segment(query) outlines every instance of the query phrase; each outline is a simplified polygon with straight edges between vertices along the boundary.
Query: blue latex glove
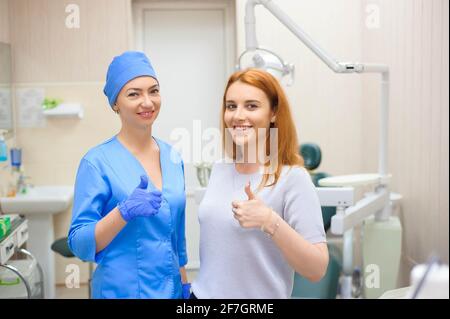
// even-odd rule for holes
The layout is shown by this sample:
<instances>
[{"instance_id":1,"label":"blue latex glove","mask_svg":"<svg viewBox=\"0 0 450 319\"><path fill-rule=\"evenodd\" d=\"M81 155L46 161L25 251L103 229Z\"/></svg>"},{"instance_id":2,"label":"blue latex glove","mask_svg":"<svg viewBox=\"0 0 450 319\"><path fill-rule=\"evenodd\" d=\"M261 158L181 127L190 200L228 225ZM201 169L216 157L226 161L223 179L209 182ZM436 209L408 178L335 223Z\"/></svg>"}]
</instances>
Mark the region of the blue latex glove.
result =
<instances>
[{"instance_id":1,"label":"blue latex glove","mask_svg":"<svg viewBox=\"0 0 450 319\"><path fill-rule=\"evenodd\" d=\"M189 283L185 283L183 284L182 285L182 298L185 299L190 299L190 295L191 293L190 288L191 290L191 284Z\"/></svg>"},{"instance_id":2,"label":"blue latex glove","mask_svg":"<svg viewBox=\"0 0 450 319\"><path fill-rule=\"evenodd\" d=\"M118 204L118 208L124 220L128 222L132 220L137 217L145 217L152 216L158 213L158 211L161 205L161 198L162 194L159 190L147 192L148 176L142 174L140 183L138 186L127 199Z\"/></svg>"}]
</instances>

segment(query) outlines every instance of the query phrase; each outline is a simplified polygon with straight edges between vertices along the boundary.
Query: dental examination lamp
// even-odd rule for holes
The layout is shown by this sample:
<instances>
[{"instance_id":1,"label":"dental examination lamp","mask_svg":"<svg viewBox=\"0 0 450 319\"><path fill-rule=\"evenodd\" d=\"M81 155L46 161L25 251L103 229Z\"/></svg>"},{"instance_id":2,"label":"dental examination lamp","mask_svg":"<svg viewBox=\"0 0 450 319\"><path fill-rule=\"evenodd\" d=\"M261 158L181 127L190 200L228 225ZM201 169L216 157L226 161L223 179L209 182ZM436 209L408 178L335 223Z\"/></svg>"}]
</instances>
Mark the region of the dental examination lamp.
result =
<instances>
[{"instance_id":1,"label":"dental examination lamp","mask_svg":"<svg viewBox=\"0 0 450 319\"><path fill-rule=\"evenodd\" d=\"M295 65L286 63L275 53L267 49L261 48L257 48L255 49L247 50L243 52L239 58L239 63L237 67L239 69L244 69L247 67L252 67L256 68L263 69L270 73L274 76L280 79L286 76L290 76L290 81L287 83L288 87L292 85L294 81L295 69Z\"/></svg>"},{"instance_id":2,"label":"dental examination lamp","mask_svg":"<svg viewBox=\"0 0 450 319\"><path fill-rule=\"evenodd\" d=\"M319 183L322 187L317 188L320 201L322 206L337 206L337 214L332 218L331 233L338 235L343 235L343 251L344 263L343 267L345 276L343 284L348 286L341 293L341 297L350 297L353 254L352 250L353 238L352 232L354 227L363 223L366 218L375 215L375 221L388 221L392 213L392 207L389 186L389 182L391 177L388 173L387 163L388 155L388 120L389 98L389 69L387 65L362 63L338 62L324 50L287 15L271 0L247 0L245 11L245 37L246 49L240 56L238 62L238 69L253 67L264 69L280 79L287 76L291 77L288 85L293 83L295 69L293 65L285 63L279 56L269 50L260 48L256 39L255 18L255 6L262 5L285 26L305 45L334 72L343 74L358 73L379 73L381 78L379 145L378 174L370 174L334 177L323 179ZM354 186L375 185L375 189L372 193L366 194L362 200L354 203Z\"/></svg>"}]
</instances>

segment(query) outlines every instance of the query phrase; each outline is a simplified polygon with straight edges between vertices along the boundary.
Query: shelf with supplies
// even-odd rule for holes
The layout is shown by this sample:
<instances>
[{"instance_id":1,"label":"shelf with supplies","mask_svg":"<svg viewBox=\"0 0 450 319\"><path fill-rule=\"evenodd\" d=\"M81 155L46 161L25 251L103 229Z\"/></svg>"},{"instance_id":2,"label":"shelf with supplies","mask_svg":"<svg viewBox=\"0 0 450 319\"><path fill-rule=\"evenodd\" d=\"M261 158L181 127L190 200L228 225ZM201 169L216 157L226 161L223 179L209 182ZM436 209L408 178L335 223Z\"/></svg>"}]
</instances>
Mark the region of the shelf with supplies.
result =
<instances>
[{"instance_id":1,"label":"shelf with supplies","mask_svg":"<svg viewBox=\"0 0 450 319\"><path fill-rule=\"evenodd\" d=\"M0 240L0 299L32 299L43 298L44 294L43 287L43 272L41 267L35 257L23 247L28 239L28 221L19 215L0 215L1 225L3 228L3 234Z\"/></svg>"},{"instance_id":2,"label":"shelf with supplies","mask_svg":"<svg viewBox=\"0 0 450 319\"><path fill-rule=\"evenodd\" d=\"M56 106L56 107L44 110L43 113L47 118L52 117L63 117L61 118L68 117L73 117L77 118L82 119L84 115L84 111L82 105L78 103L62 103Z\"/></svg>"}]
</instances>

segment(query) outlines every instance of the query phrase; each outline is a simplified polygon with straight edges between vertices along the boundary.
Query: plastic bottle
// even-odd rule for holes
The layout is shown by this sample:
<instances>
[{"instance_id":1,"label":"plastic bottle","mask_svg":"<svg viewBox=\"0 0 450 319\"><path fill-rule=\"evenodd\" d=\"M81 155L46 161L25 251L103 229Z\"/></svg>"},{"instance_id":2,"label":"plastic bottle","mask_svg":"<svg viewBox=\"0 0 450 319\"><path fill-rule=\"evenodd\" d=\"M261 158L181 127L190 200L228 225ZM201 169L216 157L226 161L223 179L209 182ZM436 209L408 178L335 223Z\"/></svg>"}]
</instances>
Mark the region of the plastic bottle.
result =
<instances>
[{"instance_id":1,"label":"plastic bottle","mask_svg":"<svg viewBox=\"0 0 450 319\"><path fill-rule=\"evenodd\" d=\"M18 192L17 187L17 182L19 177L19 173L18 169L13 167L11 173L11 178L8 184L7 197L14 197L16 196Z\"/></svg>"},{"instance_id":2,"label":"plastic bottle","mask_svg":"<svg viewBox=\"0 0 450 319\"><path fill-rule=\"evenodd\" d=\"M402 245L402 226L397 216L392 216L383 221L378 221L372 216L367 219L364 225L363 254L364 268L366 272L364 291L365 298L372 299L378 298L387 291L392 290L397 288L397 283L399 271Z\"/></svg>"},{"instance_id":3,"label":"plastic bottle","mask_svg":"<svg viewBox=\"0 0 450 319\"><path fill-rule=\"evenodd\" d=\"M8 157L8 151L7 146L5 140L4 134L5 134L8 132L4 130L0 130L0 162L4 162L7 161Z\"/></svg>"}]
</instances>

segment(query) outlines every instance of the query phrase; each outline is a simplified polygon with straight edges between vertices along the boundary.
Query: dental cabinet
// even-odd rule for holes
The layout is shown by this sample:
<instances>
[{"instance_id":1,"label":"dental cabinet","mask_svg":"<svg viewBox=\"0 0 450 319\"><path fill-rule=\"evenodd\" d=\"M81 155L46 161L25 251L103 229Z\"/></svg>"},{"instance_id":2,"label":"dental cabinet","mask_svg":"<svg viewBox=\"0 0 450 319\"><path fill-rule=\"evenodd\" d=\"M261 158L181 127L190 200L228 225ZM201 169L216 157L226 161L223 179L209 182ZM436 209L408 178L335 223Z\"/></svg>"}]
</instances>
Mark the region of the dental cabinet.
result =
<instances>
[{"instance_id":1,"label":"dental cabinet","mask_svg":"<svg viewBox=\"0 0 450 319\"><path fill-rule=\"evenodd\" d=\"M11 221L11 227L2 239L0 239L0 299L20 299L25 298L32 299L43 298L44 293L43 284L43 273L41 267L35 257L23 247L28 239L28 220L18 215L8 215ZM0 215L2 218L6 215Z\"/></svg>"}]
</instances>

